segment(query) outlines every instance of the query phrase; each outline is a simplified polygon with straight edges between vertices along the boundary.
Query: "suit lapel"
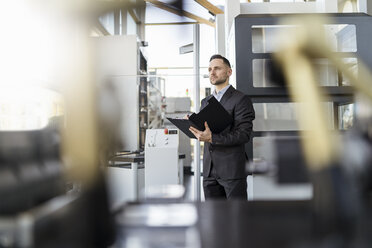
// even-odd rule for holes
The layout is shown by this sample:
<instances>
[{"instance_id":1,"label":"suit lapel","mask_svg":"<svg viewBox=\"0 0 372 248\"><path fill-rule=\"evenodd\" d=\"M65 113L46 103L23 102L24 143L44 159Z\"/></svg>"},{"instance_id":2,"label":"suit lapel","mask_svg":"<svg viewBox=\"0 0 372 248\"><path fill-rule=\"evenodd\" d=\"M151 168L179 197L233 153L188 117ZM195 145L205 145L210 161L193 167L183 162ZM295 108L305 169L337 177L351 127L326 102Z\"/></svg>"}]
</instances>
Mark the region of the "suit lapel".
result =
<instances>
[{"instance_id":1,"label":"suit lapel","mask_svg":"<svg viewBox=\"0 0 372 248\"><path fill-rule=\"evenodd\" d=\"M206 100L208 101L211 97L214 97L212 93L211 95L207 96Z\"/></svg>"},{"instance_id":2,"label":"suit lapel","mask_svg":"<svg viewBox=\"0 0 372 248\"><path fill-rule=\"evenodd\" d=\"M202 104L201 109L202 109L207 105L210 98L215 96L211 95L210 95L206 97L204 101L203 103L202 101Z\"/></svg>"},{"instance_id":3,"label":"suit lapel","mask_svg":"<svg viewBox=\"0 0 372 248\"><path fill-rule=\"evenodd\" d=\"M221 99L220 103L224 106L227 101L232 95L235 90L235 89L231 84L230 86L225 93Z\"/></svg>"}]
</instances>

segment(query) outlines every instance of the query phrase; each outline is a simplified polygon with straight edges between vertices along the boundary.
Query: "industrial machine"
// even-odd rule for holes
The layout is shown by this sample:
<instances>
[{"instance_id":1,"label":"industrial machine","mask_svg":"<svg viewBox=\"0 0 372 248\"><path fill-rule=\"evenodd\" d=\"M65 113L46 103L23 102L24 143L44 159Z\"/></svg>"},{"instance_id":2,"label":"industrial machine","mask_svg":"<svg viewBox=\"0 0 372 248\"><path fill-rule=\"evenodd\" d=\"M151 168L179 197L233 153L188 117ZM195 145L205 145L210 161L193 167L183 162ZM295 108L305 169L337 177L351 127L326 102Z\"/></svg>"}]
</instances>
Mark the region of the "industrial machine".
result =
<instances>
[{"instance_id":1,"label":"industrial machine","mask_svg":"<svg viewBox=\"0 0 372 248\"><path fill-rule=\"evenodd\" d=\"M176 128L169 120L165 119L169 117L172 118L183 118L184 115L190 114L191 106L191 101L190 97L165 97L165 104L166 105L165 112L165 117L164 123L165 127L170 128ZM185 172L191 172L191 143L190 138L186 136L182 131L179 135L180 139L179 144L179 153L185 154L185 158L184 163Z\"/></svg>"},{"instance_id":2,"label":"industrial machine","mask_svg":"<svg viewBox=\"0 0 372 248\"><path fill-rule=\"evenodd\" d=\"M147 90L148 92L148 128L150 129L163 127L164 125L164 109L165 109L163 92L162 90L164 87L164 79L150 72Z\"/></svg>"},{"instance_id":3,"label":"industrial machine","mask_svg":"<svg viewBox=\"0 0 372 248\"><path fill-rule=\"evenodd\" d=\"M183 197L184 192L183 183L183 163L184 155L179 155L179 133L177 129L148 129L146 135L145 151L140 153L134 152L120 153L110 158L107 170L107 174L109 190L109 197L111 209L115 210L127 203L132 202L146 200L150 198L167 198L165 199L175 198L179 199Z\"/></svg>"},{"instance_id":4,"label":"industrial machine","mask_svg":"<svg viewBox=\"0 0 372 248\"><path fill-rule=\"evenodd\" d=\"M180 159L179 150L179 131L176 129L148 129L146 134L145 153L145 191L152 187L174 184L183 184L183 159Z\"/></svg>"},{"instance_id":5,"label":"industrial machine","mask_svg":"<svg viewBox=\"0 0 372 248\"><path fill-rule=\"evenodd\" d=\"M125 154L116 156L110 160L108 165L107 172L107 176L108 180L107 182L109 190L109 198L111 209L116 209L127 203L139 200L140 196L140 192L142 192L144 188L144 175L145 171L144 164L144 158L143 154L139 153L134 153L132 154Z\"/></svg>"},{"instance_id":6,"label":"industrial machine","mask_svg":"<svg viewBox=\"0 0 372 248\"><path fill-rule=\"evenodd\" d=\"M143 151L145 140L146 129L151 128L158 128L162 125L161 118L161 93L156 84L148 79L147 70L147 61L144 43L140 41L136 35L126 35L124 36L108 36L92 38L95 46L96 65L96 75L99 82L99 87L102 88L102 84L109 83L115 88L115 96L119 101L119 111L117 114L120 118L121 145L119 151Z\"/></svg>"}]
</instances>

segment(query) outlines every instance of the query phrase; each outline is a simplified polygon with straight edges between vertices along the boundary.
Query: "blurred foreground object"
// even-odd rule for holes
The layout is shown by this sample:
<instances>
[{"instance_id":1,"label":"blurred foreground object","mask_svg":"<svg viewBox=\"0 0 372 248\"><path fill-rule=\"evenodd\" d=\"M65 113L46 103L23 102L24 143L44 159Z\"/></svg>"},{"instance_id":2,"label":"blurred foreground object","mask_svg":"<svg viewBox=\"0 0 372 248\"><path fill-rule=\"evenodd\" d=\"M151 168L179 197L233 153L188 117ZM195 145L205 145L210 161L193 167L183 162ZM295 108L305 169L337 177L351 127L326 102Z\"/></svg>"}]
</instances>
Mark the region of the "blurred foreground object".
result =
<instances>
[{"instance_id":1,"label":"blurred foreground object","mask_svg":"<svg viewBox=\"0 0 372 248\"><path fill-rule=\"evenodd\" d=\"M25 85L39 85L59 91L65 98L65 125L60 129L46 129L33 131L0 133L0 247L105 247L113 242L114 233L111 217L109 213L106 186L101 162L107 153L106 147L114 147L111 132L107 141L102 133L115 130L101 127L110 121L100 122L97 107L96 79L93 72L91 46L88 38L92 27L100 15L118 8L134 8L140 3L129 1L118 2L81 0L77 1L52 0L54 1L12 1L3 5L0 26L10 33L3 39L4 45L1 49L0 63L3 68L0 75L1 84L18 85L20 90Z\"/></svg>"},{"instance_id":2,"label":"blurred foreground object","mask_svg":"<svg viewBox=\"0 0 372 248\"><path fill-rule=\"evenodd\" d=\"M372 99L372 78L370 73L362 61L358 61L358 75L354 74L342 59L344 57L352 57L352 54L342 56L336 53L327 39L326 34L325 24L330 22L322 17L312 15L289 19L283 21L282 24L294 27L287 30L289 32L283 32L279 44L279 50L275 55L275 59L280 63L287 81L288 88L294 101L304 103L299 112L299 124L303 131L307 125L311 127L308 139L304 139L303 145L305 152L305 156L309 164L311 169L321 169L322 165L331 164L339 152L339 142L332 136L327 128L326 117L323 108L319 105L326 100L324 92L317 85L311 59L322 57L328 58L340 71L344 72L346 77L350 80L355 88L370 99ZM287 38L292 36L292 40Z\"/></svg>"},{"instance_id":3,"label":"blurred foreground object","mask_svg":"<svg viewBox=\"0 0 372 248\"><path fill-rule=\"evenodd\" d=\"M333 235L341 239L334 244L340 243L348 247L360 241L360 228L364 225L362 220L367 213L363 208L369 208L370 200L366 200L362 195L370 195L371 189L366 189L359 181L361 174L350 172L356 161L345 164L345 159L355 152L356 147L352 148L348 144L358 139L358 135L351 139L343 138L336 130L330 131L327 126L326 116L321 104L327 101L327 96L317 84L315 78L314 68L311 60L315 58L327 58L352 82L352 86L359 92L366 96L372 103L372 76L361 60L358 61L358 74L356 75L350 70L339 54L335 52L327 38L325 24L332 22L323 17L307 15L306 16L284 19L281 24L293 27L282 33L280 37L278 52L274 54L276 61L280 63L290 94L294 102L302 102L301 107L298 112L301 137L305 160L309 170L309 175L314 188L313 205L316 232L327 237ZM372 162L369 158L364 160L363 171L371 171ZM358 121L354 128L357 133L364 133L359 128ZM372 149L371 143L364 143L366 149ZM372 126L372 116L369 116L368 126ZM366 158L363 153L357 160ZM372 182L372 174L366 181ZM345 146L349 146L349 150L341 149ZM352 57L352 55L346 53L346 57ZM306 130L306 126L311 127L306 131L301 130Z\"/></svg>"},{"instance_id":4,"label":"blurred foreground object","mask_svg":"<svg viewBox=\"0 0 372 248\"><path fill-rule=\"evenodd\" d=\"M60 124L54 123L41 130L29 131L22 131L0 132L0 243L0 247L103 247L112 242L114 232L110 227L110 218L108 214L106 195L102 179L96 182L96 187L88 189L84 188L82 192L70 192L69 182L66 177L66 168L62 163L60 155L60 135L59 130Z\"/></svg>"},{"instance_id":5,"label":"blurred foreground object","mask_svg":"<svg viewBox=\"0 0 372 248\"><path fill-rule=\"evenodd\" d=\"M55 130L47 128L43 130L31 131L22 131L0 132L0 199L1 197L0 210L0 214L13 214L33 207L65 192L63 181L63 169L62 164L59 158L59 138Z\"/></svg>"}]
</instances>

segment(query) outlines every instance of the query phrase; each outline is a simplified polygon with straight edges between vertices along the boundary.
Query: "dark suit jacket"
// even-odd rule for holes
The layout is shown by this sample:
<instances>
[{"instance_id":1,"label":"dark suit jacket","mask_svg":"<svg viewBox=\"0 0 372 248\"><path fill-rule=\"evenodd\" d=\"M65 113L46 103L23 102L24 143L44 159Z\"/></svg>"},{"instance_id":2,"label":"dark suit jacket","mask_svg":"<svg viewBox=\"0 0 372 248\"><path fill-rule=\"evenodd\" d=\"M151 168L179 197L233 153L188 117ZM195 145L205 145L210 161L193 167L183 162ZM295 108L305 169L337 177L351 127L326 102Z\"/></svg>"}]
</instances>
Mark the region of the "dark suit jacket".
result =
<instances>
[{"instance_id":1,"label":"dark suit jacket","mask_svg":"<svg viewBox=\"0 0 372 248\"><path fill-rule=\"evenodd\" d=\"M212 143L206 142L204 144L203 167L203 173L204 177L208 177L210 175L211 167L211 163L213 163L219 177L223 179L237 179L246 177L245 168L246 157L245 150L245 145L251 138L252 129L253 125L252 122L255 118L255 114L252 103L249 97L237 90L232 86L230 86L223 96L220 102L222 106L226 109L233 118L233 123L219 134L212 133ZM202 100L201 105L201 110L207 105L208 101L214 95L210 95Z\"/></svg>"}]
</instances>

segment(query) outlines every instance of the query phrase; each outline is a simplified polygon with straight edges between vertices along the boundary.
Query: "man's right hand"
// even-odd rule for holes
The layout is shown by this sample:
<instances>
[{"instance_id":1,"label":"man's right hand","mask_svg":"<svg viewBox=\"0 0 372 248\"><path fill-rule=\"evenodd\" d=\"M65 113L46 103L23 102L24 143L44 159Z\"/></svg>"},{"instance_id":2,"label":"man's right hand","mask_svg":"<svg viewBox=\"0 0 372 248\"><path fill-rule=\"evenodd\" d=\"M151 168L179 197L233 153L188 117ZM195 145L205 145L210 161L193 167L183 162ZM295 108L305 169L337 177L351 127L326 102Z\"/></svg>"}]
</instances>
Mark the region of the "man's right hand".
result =
<instances>
[{"instance_id":1,"label":"man's right hand","mask_svg":"<svg viewBox=\"0 0 372 248\"><path fill-rule=\"evenodd\" d=\"M203 131L201 131L191 126L190 127L189 129L199 141L202 141L212 143L212 133L207 123L207 122L204 123L205 127L205 130Z\"/></svg>"}]
</instances>

